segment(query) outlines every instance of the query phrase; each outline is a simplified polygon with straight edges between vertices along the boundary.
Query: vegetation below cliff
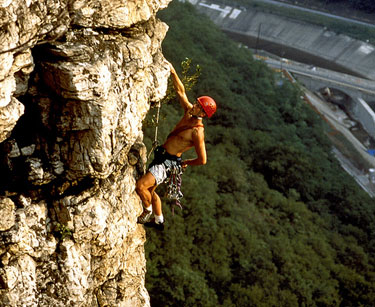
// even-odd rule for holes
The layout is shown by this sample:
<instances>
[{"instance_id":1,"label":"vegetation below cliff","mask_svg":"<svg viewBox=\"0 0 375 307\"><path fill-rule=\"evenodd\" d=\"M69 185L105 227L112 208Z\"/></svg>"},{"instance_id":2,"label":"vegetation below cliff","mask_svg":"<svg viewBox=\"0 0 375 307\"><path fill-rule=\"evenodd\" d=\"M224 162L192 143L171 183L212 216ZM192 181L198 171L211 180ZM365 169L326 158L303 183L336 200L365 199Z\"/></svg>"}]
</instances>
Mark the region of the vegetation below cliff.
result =
<instances>
[{"instance_id":1,"label":"vegetation below cliff","mask_svg":"<svg viewBox=\"0 0 375 307\"><path fill-rule=\"evenodd\" d=\"M172 216L170 206L165 204L166 228L163 233L148 229L146 248L148 261L146 285L150 293L152 306L346 306L373 305L375 301L374 253L375 249L374 201L358 187L352 178L343 171L331 153L331 146L325 134L322 121L300 98L300 91L288 82L278 82L278 76L260 62L254 61L248 50L240 48L221 33L206 17L197 15L191 6L173 2L160 16L170 27L164 46L164 54L176 67L186 56L193 59L202 66L202 75L190 98L203 94L213 95L218 101L218 113L206 123L206 136L209 162L204 167L190 167L183 176L184 209ZM162 106L161 139L165 137L181 114L178 103ZM152 140L153 129L148 128L146 132Z\"/></svg>"}]
</instances>

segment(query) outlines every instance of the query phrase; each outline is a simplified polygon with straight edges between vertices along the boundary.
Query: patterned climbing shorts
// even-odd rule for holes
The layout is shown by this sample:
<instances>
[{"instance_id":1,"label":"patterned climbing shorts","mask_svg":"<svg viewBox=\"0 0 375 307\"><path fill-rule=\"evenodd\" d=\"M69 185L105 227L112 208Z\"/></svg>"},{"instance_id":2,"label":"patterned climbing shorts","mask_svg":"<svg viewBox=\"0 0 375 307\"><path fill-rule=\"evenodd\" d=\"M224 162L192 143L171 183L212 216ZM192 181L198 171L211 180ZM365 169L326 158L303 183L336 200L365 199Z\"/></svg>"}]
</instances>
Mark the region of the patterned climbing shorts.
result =
<instances>
[{"instance_id":1,"label":"patterned climbing shorts","mask_svg":"<svg viewBox=\"0 0 375 307\"><path fill-rule=\"evenodd\" d=\"M163 147L159 146L155 151L155 157L151 164L150 165L148 171L154 176L157 185L161 184L166 179L169 177L171 169L174 167L181 165L181 158L168 154Z\"/></svg>"},{"instance_id":2,"label":"patterned climbing shorts","mask_svg":"<svg viewBox=\"0 0 375 307\"><path fill-rule=\"evenodd\" d=\"M154 177L157 185L161 184L167 177L167 171L166 167L162 164L158 165L155 165L150 168L149 171Z\"/></svg>"}]
</instances>

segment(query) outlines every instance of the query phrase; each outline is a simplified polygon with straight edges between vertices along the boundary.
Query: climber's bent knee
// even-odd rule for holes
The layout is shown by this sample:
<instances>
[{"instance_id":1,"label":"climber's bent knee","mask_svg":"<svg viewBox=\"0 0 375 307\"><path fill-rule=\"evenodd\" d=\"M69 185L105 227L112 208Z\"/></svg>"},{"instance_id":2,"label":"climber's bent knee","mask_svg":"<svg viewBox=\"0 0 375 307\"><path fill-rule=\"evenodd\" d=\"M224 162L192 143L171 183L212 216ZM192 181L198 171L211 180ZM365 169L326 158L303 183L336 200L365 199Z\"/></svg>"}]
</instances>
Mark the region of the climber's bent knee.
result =
<instances>
[{"instance_id":1,"label":"climber's bent knee","mask_svg":"<svg viewBox=\"0 0 375 307\"><path fill-rule=\"evenodd\" d=\"M147 172L144 176L137 181L136 186L136 190L138 193L144 191L144 190L148 190L156 185L156 181L153 175L149 172Z\"/></svg>"}]
</instances>

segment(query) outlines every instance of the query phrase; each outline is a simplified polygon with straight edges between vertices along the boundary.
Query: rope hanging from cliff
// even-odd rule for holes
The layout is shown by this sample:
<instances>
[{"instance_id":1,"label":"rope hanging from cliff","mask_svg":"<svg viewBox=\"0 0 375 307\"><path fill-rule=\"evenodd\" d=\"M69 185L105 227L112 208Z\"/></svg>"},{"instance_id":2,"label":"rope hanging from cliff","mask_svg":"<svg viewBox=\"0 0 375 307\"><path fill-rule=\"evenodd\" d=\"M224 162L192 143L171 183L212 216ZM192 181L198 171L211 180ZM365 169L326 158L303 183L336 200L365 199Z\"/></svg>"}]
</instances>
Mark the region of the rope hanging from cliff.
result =
<instances>
[{"instance_id":1,"label":"rope hanging from cliff","mask_svg":"<svg viewBox=\"0 0 375 307\"><path fill-rule=\"evenodd\" d=\"M161 105L161 101L159 101L157 107L156 125L155 130L154 140L152 144L152 147L148 155L147 159L148 161L150 157L155 148L158 146L158 142L157 138L158 134L158 129L159 117Z\"/></svg>"}]
</instances>

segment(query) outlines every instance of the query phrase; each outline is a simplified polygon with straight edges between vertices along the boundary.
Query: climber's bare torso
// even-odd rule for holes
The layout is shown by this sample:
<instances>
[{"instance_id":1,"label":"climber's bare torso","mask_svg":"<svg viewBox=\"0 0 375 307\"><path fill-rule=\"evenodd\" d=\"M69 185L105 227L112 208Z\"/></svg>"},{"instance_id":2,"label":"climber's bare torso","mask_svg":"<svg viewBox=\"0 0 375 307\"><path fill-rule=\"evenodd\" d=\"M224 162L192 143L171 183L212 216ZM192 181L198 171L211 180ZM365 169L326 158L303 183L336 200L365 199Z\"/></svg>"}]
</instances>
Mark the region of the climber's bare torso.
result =
<instances>
[{"instance_id":1,"label":"climber's bare torso","mask_svg":"<svg viewBox=\"0 0 375 307\"><path fill-rule=\"evenodd\" d=\"M199 151L203 155L205 155L204 136L204 130L202 120L195 117L191 116L189 110L175 127L172 132L177 130L183 127L188 128L183 130L176 135L169 136L163 146L171 155L175 155L180 157L183 153L192 148L195 147L195 148L199 157Z\"/></svg>"}]
</instances>

